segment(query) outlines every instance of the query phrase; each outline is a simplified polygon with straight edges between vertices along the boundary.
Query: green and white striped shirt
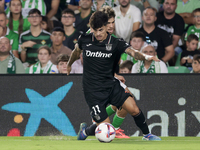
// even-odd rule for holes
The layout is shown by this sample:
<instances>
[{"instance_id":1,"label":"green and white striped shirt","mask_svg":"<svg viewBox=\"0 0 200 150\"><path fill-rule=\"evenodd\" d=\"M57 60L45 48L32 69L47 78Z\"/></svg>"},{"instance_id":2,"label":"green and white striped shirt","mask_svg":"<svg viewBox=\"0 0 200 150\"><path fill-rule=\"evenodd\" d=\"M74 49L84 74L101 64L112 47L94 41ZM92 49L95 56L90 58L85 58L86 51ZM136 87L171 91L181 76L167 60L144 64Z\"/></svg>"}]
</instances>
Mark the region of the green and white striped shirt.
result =
<instances>
[{"instance_id":1,"label":"green and white striped shirt","mask_svg":"<svg viewBox=\"0 0 200 150\"><path fill-rule=\"evenodd\" d=\"M31 9L36 8L39 10L40 10L42 16L43 14L45 17L46 13L46 6L44 0L21 0L22 4L22 12L23 18L27 18L28 14ZM8 18L9 18L10 12L9 6L8 8L7 6L6 13Z\"/></svg>"}]
</instances>

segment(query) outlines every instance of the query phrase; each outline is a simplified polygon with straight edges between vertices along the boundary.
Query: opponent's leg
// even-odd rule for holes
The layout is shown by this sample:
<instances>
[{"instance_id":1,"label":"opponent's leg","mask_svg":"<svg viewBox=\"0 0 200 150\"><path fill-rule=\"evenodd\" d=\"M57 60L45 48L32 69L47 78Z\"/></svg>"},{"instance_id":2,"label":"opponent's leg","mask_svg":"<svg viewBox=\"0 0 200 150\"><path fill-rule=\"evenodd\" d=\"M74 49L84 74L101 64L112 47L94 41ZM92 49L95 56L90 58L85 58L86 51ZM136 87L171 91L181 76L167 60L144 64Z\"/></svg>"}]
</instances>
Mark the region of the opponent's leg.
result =
<instances>
[{"instance_id":1,"label":"opponent's leg","mask_svg":"<svg viewBox=\"0 0 200 150\"><path fill-rule=\"evenodd\" d=\"M130 114L131 114L134 119L136 124L141 130L144 135L143 140L161 140L160 138L154 135L149 132L149 129L147 125L146 120L143 113L142 112L138 107L136 104L135 100L131 97L128 97L122 106L122 108L123 108Z\"/></svg>"},{"instance_id":2,"label":"opponent's leg","mask_svg":"<svg viewBox=\"0 0 200 150\"><path fill-rule=\"evenodd\" d=\"M110 116L116 112L117 111L117 107L113 106L114 105L110 105L106 107L106 111L108 115L109 116Z\"/></svg>"}]
</instances>

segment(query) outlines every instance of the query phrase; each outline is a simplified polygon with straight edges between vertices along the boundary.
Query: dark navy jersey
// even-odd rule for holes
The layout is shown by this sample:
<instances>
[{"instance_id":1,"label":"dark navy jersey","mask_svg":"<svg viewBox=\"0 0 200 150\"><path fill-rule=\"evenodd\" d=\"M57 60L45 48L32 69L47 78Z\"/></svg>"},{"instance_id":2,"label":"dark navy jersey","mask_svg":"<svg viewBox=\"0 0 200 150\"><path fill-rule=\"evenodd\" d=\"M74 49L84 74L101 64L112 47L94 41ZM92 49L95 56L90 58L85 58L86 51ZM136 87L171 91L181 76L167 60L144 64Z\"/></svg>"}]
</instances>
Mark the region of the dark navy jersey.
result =
<instances>
[{"instance_id":1,"label":"dark navy jersey","mask_svg":"<svg viewBox=\"0 0 200 150\"><path fill-rule=\"evenodd\" d=\"M92 32L91 34L81 35L81 36L78 41L79 47L83 52L83 88L85 92L98 91L106 90L106 88L109 88L113 86L114 82L116 82L116 79L114 78L114 74L116 66L118 65L119 59L122 53L124 53L127 48L131 46L122 39L119 39L114 37L109 34L108 35L106 39L102 42L99 42L94 36Z\"/></svg>"}]
</instances>

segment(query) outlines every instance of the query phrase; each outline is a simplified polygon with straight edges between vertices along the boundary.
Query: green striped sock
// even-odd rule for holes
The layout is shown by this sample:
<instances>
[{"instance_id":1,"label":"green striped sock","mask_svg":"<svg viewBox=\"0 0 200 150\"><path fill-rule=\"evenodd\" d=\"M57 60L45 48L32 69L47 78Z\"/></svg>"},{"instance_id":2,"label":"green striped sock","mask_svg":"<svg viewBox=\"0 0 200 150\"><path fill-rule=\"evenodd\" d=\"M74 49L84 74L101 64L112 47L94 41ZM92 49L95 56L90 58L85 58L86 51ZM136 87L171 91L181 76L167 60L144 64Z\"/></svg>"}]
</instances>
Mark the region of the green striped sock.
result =
<instances>
[{"instance_id":1,"label":"green striped sock","mask_svg":"<svg viewBox=\"0 0 200 150\"><path fill-rule=\"evenodd\" d=\"M107 105L106 111L108 115L109 116L110 116L116 112L112 109L111 105L109 105L108 107Z\"/></svg>"},{"instance_id":2,"label":"green striped sock","mask_svg":"<svg viewBox=\"0 0 200 150\"><path fill-rule=\"evenodd\" d=\"M119 128L123 122L125 118L118 117L116 113L113 119L112 125L116 128Z\"/></svg>"}]
</instances>

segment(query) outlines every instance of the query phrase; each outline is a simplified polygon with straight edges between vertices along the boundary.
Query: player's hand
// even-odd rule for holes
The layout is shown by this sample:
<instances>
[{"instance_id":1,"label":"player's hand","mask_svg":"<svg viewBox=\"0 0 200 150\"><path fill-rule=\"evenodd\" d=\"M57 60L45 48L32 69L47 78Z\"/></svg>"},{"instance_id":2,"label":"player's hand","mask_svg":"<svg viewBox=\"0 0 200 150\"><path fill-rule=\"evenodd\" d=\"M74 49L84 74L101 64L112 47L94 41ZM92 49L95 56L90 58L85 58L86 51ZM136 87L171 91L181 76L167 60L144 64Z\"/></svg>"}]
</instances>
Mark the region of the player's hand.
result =
<instances>
[{"instance_id":1,"label":"player's hand","mask_svg":"<svg viewBox=\"0 0 200 150\"><path fill-rule=\"evenodd\" d=\"M71 65L70 67L67 63L67 75L69 75L71 71Z\"/></svg>"},{"instance_id":2,"label":"player's hand","mask_svg":"<svg viewBox=\"0 0 200 150\"><path fill-rule=\"evenodd\" d=\"M26 41L28 42L24 42L22 45L22 47L27 48L27 47L31 47L31 48L36 44L38 43L31 41Z\"/></svg>"},{"instance_id":3,"label":"player's hand","mask_svg":"<svg viewBox=\"0 0 200 150\"><path fill-rule=\"evenodd\" d=\"M124 77L120 75L115 74L115 77L123 83L125 84L125 80L126 81Z\"/></svg>"},{"instance_id":4,"label":"player's hand","mask_svg":"<svg viewBox=\"0 0 200 150\"><path fill-rule=\"evenodd\" d=\"M183 64L185 64L187 59L184 57L182 58L180 63Z\"/></svg>"},{"instance_id":5,"label":"player's hand","mask_svg":"<svg viewBox=\"0 0 200 150\"><path fill-rule=\"evenodd\" d=\"M158 56L154 56L150 58L148 58L148 62L149 61L153 60L159 62L161 60L156 57Z\"/></svg>"}]
</instances>

